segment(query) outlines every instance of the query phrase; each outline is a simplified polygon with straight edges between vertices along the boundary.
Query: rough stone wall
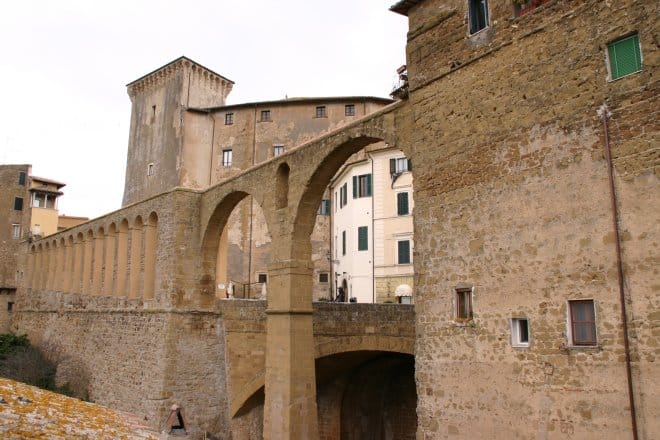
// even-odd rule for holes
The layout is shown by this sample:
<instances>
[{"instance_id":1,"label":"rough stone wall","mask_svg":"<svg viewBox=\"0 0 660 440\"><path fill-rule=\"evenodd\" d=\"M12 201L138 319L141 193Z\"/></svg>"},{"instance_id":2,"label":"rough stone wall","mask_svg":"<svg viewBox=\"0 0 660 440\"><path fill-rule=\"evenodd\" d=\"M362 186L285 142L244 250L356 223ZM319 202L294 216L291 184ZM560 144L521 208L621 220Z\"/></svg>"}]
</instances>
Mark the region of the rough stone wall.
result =
<instances>
[{"instance_id":1,"label":"rough stone wall","mask_svg":"<svg viewBox=\"0 0 660 440\"><path fill-rule=\"evenodd\" d=\"M396 288L402 284L406 284L414 289L414 276L390 276L388 277L380 277L376 278L376 301L380 303L397 303L399 299L396 296Z\"/></svg>"},{"instance_id":2,"label":"rough stone wall","mask_svg":"<svg viewBox=\"0 0 660 440\"><path fill-rule=\"evenodd\" d=\"M28 189L30 165L0 165L0 172L0 211L0 288L16 288L18 284L17 273L19 269L21 247L25 246L23 240L29 231L30 219L30 202ZM13 238L12 224L21 224L21 239L17 240ZM23 210L19 211L14 210L14 203L15 197L23 197ZM19 185L19 174L22 170L25 174L25 185ZM4 310L0 310L0 314L4 313Z\"/></svg>"},{"instance_id":3,"label":"rough stone wall","mask_svg":"<svg viewBox=\"0 0 660 440\"><path fill-rule=\"evenodd\" d=\"M623 252L638 420L642 438L651 438L659 430L656 386L660 373L654 363L657 341L650 328L657 323L657 248L660 236L656 221L658 209L657 102L657 1L553 1L513 21L510 1L490 1L491 28L467 39L464 2L429 0L411 11L407 53L411 88L410 103L417 130L411 139L415 169L415 273L417 324L416 367L419 425L417 438L629 438L631 431L610 201L602 124L595 112L604 101L612 112L610 125L623 244ZM644 71L609 83L605 61L606 43L635 30L640 32ZM594 299L599 346L591 349L570 347L567 340L567 300ZM462 284L472 286L474 319L466 325L455 321L454 288ZM526 316L530 324L530 348L512 348L509 319Z\"/></svg>"}]
</instances>

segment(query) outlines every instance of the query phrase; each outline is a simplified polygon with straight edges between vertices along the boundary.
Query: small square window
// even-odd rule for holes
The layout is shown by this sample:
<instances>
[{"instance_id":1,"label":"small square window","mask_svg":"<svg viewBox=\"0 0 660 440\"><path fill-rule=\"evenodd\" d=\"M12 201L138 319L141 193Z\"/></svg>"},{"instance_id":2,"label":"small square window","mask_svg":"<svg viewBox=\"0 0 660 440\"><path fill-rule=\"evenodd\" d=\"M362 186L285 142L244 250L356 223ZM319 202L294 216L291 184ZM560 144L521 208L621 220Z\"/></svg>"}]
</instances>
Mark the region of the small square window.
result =
<instances>
[{"instance_id":1,"label":"small square window","mask_svg":"<svg viewBox=\"0 0 660 440\"><path fill-rule=\"evenodd\" d=\"M612 81L642 70L642 65L641 48L638 34L634 34L608 44L608 54L610 77Z\"/></svg>"},{"instance_id":2,"label":"small square window","mask_svg":"<svg viewBox=\"0 0 660 440\"><path fill-rule=\"evenodd\" d=\"M529 347L529 323L528 319L524 318L512 318L511 321L511 338L512 346L517 347Z\"/></svg>"},{"instance_id":3,"label":"small square window","mask_svg":"<svg viewBox=\"0 0 660 440\"><path fill-rule=\"evenodd\" d=\"M372 174L364 174L366 175L353 176L353 198L370 197L372 194Z\"/></svg>"},{"instance_id":4,"label":"small square window","mask_svg":"<svg viewBox=\"0 0 660 440\"><path fill-rule=\"evenodd\" d=\"M222 153L222 166L225 167L230 167L232 166L233 154L231 149L224 149Z\"/></svg>"},{"instance_id":5,"label":"small square window","mask_svg":"<svg viewBox=\"0 0 660 440\"><path fill-rule=\"evenodd\" d=\"M234 113L232 112L225 114L225 125L232 125L234 122Z\"/></svg>"},{"instance_id":6,"label":"small square window","mask_svg":"<svg viewBox=\"0 0 660 440\"><path fill-rule=\"evenodd\" d=\"M317 214L320 215L329 216L330 214L330 200L326 199L323 199L319 207Z\"/></svg>"},{"instance_id":7,"label":"small square window","mask_svg":"<svg viewBox=\"0 0 660 440\"><path fill-rule=\"evenodd\" d=\"M271 111L269 110L262 110L260 114L261 118L260 119L261 122L267 122L271 121Z\"/></svg>"},{"instance_id":8,"label":"small square window","mask_svg":"<svg viewBox=\"0 0 660 440\"><path fill-rule=\"evenodd\" d=\"M569 340L573 346L597 346L595 315L594 300L571 300L568 302L569 308L569 312L568 316L569 324L569 332L570 336Z\"/></svg>"},{"instance_id":9,"label":"small square window","mask_svg":"<svg viewBox=\"0 0 660 440\"><path fill-rule=\"evenodd\" d=\"M326 272L320 272L319 275L319 283L328 283L329 281L329 274Z\"/></svg>"},{"instance_id":10,"label":"small square window","mask_svg":"<svg viewBox=\"0 0 660 440\"><path fill-rule=\"evenodd\" d=\"M23 198L19 197L15 197L14 202L14 210L21 211L23 210Z\"/></svg>"},{"instance_id":11,"label":"small square window","mask_svg":"<svg viewBox=\"0 0 660 440\"><path fill-rule=\"evenodd\" d=\"M345 116L355 116L355 105L353 104L349 104L345 105Z\"/></svg>"},{"instance_id":12,"label":"small square window","mask_svg":"<svg viewBox=\"0 0 660 440\"><path fill-rule=\"evenodd\" d=\"M19 224L12 224L12 238L15 239L20 239L21 233L21 225Z\"/></svg>"},{"instance_id":13,"label":"small square window","mask_svg":"<svg viewBox=\"0 0 660 440\"><path fill-rule=\"evenodd\" d=\"M283 154L284 149L284 145L274 145L273 148L273 156L275 157L280 155Z\"/></svg>"},{"instance_id":14,"label":"small square window","mask_svg":"<svg viewBox=\"0 0 660 440\"><path fill-rule=\"evenodd\" d=\"M359 227L358 228L358 251L361 251L368 250L368 227L366 226L361 226Z\"/></svg>"},{"instance_id":15,"label":"small square window","mask_svg":"<svg viewBox=\"0 0 660 440\"><path fill-rule=\"evenodd\" d=\"M25 186L26 182L26 173L22 171L20 171L19 174L18 184L22 186Z\"/></svg>"},{"instance_id":16,"label":"small square window","mask_svg":"<svg viewBox=\"0 0 660 440\"><path fill-rule=\"evenodd\" d=\"M327 117L326 106L316 106L316 110L315 117L318 118L325 118Z\"/></svg>"},{"instance_id":17,"label":"small square window","mask_svg":"<svg viewBox=\"0 0 660 440\"><path fill-rule=\"evenodd\" d=\"M259 273L258 276L258 283L264 284L267 283L267 279L268 277L266 273Z\"/></svg>"},{"instance_id":18,"label":"small square window","mask_svg":"<svg viewBox=\"0 0 660 440\"><path fill-rule=\"evenodd\" d=\"M455 288L455 317L457 321L467 321L473 319L472 296L472 288Z\"/></svg>"}]
</instances>

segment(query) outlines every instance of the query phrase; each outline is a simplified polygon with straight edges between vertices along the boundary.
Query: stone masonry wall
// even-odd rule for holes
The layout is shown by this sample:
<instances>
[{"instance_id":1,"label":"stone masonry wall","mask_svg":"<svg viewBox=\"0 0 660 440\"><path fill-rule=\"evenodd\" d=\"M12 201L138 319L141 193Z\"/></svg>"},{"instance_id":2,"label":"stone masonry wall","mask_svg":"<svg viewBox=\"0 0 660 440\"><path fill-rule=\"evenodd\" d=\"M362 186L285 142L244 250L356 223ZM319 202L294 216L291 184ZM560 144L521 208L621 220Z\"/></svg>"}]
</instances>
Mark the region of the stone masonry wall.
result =
<instances>
[{"instance_id":1,"label":"stone masonry wall","mask_svg":"<svg viewBox=\"0 0 660 440\"><path fill-rule=\"evenodd\" d=\"M596 112L605 101L612 112L610 125L623 244L623 255L637 410L641 438L650 438L659 431L657 383L660 373L656 365L657 337L651 329L658 324L657 249L659 238L658 219L657 82L653 75L659 59L657 44L657 1L552 1L514 21L509 1L490 1L491 28L468 39L463 2L430 0L411 10L407 53L411 87L410 103L417 128L412 143L415 180L415 251L417 331L416 362L419 425L417 438L562 438L630 438L631 425L628 400L607 165L604 156L604 130ZM642 72L608 83L605 60L606 42L639 30L644 62ZM593 348L572 348L567 340L567 300L594 299L598 345ZM454 288L460 285L472 286L474 319L466 324L455 321ZM510 318L530 319L530 347L517 349L511 346Z\"/></svg>"}]
</instances>

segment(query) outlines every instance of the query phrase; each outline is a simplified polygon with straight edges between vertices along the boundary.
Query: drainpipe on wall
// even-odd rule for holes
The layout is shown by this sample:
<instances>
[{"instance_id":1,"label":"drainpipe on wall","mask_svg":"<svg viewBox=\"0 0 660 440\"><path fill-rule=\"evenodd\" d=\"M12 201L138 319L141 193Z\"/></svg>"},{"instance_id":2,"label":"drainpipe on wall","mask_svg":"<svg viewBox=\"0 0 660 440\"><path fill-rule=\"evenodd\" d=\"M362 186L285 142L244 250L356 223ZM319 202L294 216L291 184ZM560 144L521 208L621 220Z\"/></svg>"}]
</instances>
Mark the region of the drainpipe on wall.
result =
<instances>
[{"instance_id":1,"label":"drainpipe on wall","mask_svg":"<svg viewBox=\"0 0 660 440\"><path fill-rule=\"evenodd\" d=\"M625 299L623 270L619 228L619 219L617 205L617 200L614 180L613 167L609 137L608 120L611 114L605 102L597 112L603 123L604 137L604 146L608 172L611 201L617 263L618 280L621 310L627 379L631 421L632 431L634 440L638 440L638 434L633 386L628 329L628 322Z\"/></svg>"},{"instance_id":2,"label":"drainpipe on wall","mask_svg":"<svg viewBox=\"0 0 660 440\"><path fill-rule=\"evenodd\" d=\"M372 276L372 303L376 304L375 296L375 292L376 288L375 283L375 248L374 250L375 242L375 215L374 211L375 201L375 184L376 180L374 174L374 162L372 154L367 153L369 157L371 164L371 176L372 190L371 199L372 203L371 210L372 226L371 230L372 240L371 250L372 256L371 264Z\"/></svg>"}]
</instances>

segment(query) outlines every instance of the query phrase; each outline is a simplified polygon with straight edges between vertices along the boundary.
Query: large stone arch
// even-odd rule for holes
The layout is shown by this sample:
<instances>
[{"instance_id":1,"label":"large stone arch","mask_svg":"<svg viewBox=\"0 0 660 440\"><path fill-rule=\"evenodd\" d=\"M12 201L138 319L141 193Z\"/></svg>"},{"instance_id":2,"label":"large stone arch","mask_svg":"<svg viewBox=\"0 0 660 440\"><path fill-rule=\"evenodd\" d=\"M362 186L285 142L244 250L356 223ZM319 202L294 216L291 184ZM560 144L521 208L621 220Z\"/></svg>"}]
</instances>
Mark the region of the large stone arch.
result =
<instances>
[{"instance_id":1,"label":"large stone arch","mask_svg":"<svg viewBox=\"0 0 660 440\"><path fill-rule=\"evenodd\" d=\"M338 338L342 341L331 341L315 345L315 360L340 354L364 352L396 353L414 356L414 347L415 343L414 338L403 338L395 336L389 336L368 335L364 336L353 336ZM245 405L252 399L255 394L261 393L265 383L265 368L255 374L238 390L234 392L230 402L230 416L234 417L241 412ZM344 339L348 342L343 343Z\"/></svg>"},{"instance_id":2,"label":"large stone arch","mask_svg":"<svg viewBox=\"0 0 660 440\"><path fill-rule=\"evenodd\" d=\"M215 286L218 250L222 233L234 209L242 201L251 196L263 210L266 218L266 226L270 232L272 229L269 220L269 216L264 205L262 195L251 193L247 188L242 189L234 189L207 196L210 200L205 203L209 213L207 220L202 219L203 223L202 226L201 257L199 289L202 294L215 295Z\"/></svg>"}]
</instances>

